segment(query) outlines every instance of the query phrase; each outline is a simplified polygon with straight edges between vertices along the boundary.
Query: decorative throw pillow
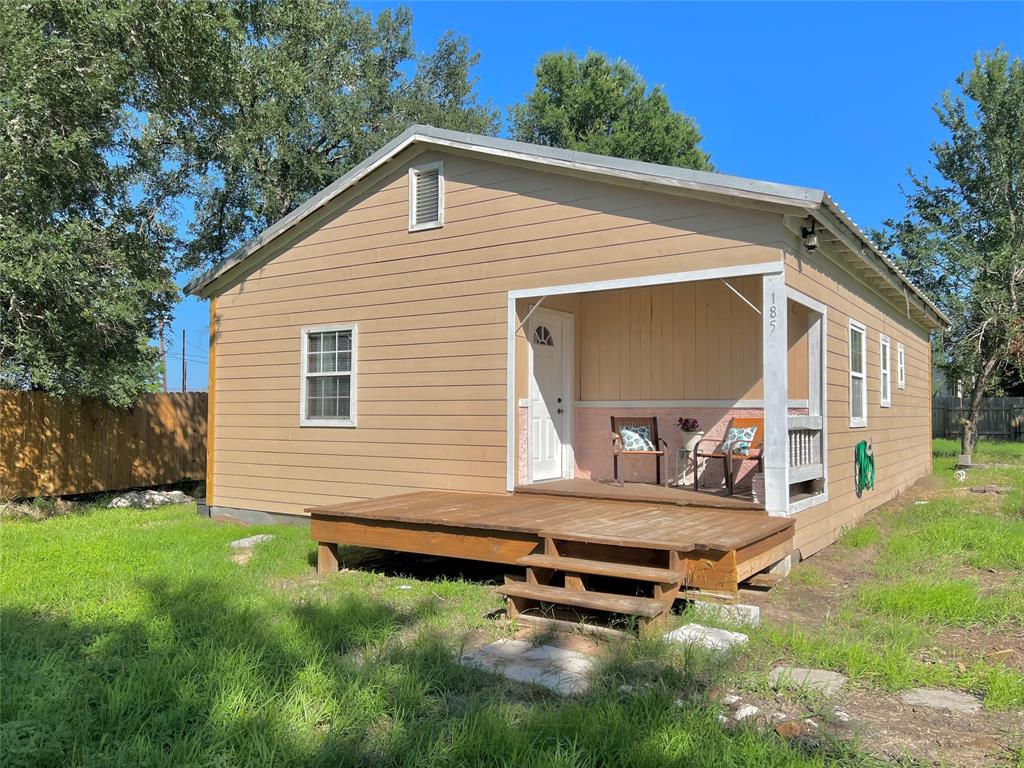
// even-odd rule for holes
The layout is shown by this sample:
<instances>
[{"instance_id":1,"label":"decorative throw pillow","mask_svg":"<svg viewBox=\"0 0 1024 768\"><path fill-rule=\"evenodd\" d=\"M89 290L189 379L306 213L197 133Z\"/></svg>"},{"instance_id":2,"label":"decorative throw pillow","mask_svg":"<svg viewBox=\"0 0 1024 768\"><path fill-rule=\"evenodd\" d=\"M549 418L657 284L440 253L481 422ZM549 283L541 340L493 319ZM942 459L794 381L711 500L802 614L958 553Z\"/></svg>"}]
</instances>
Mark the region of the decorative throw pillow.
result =
<instances>
[{"instance_id":1,"label":"decorative throw pillow","mask_svg":"<svg viewBox=\"0 0 1024 768\"><path fill-rule=\"evenodd\" d=\"M645 426L620 427L620 433L625 451L654 451L655 449L649 427Z\"/></svg>"},{"instance_id":2,"label":"decorative throw pillow","mask_svg":"<svg viewBox=\"0 0 1024 768\"><path fill-rule=\"evenodd\" d=\"M736 455L748 455L757 430L756 426L751 427L743 428L730 427L723 441L722 450L727 452L731 449L732 453Z\"/></svg>"}]
</instances>

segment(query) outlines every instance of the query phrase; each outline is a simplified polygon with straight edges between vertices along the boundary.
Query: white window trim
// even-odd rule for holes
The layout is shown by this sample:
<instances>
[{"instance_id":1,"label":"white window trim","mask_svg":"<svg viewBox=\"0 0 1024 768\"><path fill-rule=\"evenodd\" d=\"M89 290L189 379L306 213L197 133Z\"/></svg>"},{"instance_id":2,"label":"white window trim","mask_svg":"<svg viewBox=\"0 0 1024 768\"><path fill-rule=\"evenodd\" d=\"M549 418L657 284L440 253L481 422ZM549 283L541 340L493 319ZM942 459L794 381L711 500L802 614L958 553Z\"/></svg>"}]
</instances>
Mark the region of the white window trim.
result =
<instances>
[{"instance_id":1,"label":"white window trim","mask_svg":"<svg viewBox=\"0 0 1024 768\"><path fill-rule=\"evenodd\" d=\"M865 325L851 318L849 321L847 338L848 342L848 380L850 404L850 427L867 427L867 330ZM863 372L855 373L852 367L853 354L852 341L849 334L853 328L861 333L861 357ZM853 414L853 392L852 381L855 376L859 376L863 382L861 389L862 410L863 418L856 418Z\"/></svg>"},{"instance_id":2,"label":"white window trim","mask_svg":"<svg viewBox=\"0 0 1024 768\"><path fill-rule=\"evenodd\" d=\"M300 412L299 425L306 427L334 427L353 428L357 426L357 373L358 351L358 324L354 323L303 326L300 331L301 338L300 373ZM308 338L311 333L328 332L334 331L350 331L352 336L352 360L350 370L350 419L329 419L307 418L306 413L307 378L308 380L307 365Z\"/></svg>"},{"instance_id":3,"label":"white window trim","mask_svg":"<svg viewBox=\"0 0 1024 768\"><path fill-rule=\"evenodd\" d=\"M898 342L897 347L898 386L898 390L904 390L906 386L906 371L905 348L903 342Z\"/></svg>"},{"instance_id":4,"label":"white window trim","mask_svg":"<svg viewBox=\"0 0 1024 768\"><path fill-rule=\"evenodd\" d=\"M891 407L892 376L891 365L891 338L883 334L880 337L880 407L887 408Z\"/></svg>"},{"instance_id":5,"label":"white window trim","mask_svg":"<svg viewBox=\"0 0 1024 768\"><path fill-rule=\"evenodd\" d=\"M443 227L445 206L444 193L445 187L443 161L439 161L420 165L410 166L408 173L408 185L409 189L408 200L408 231L413 232L439 228ZM416 177L417 173L428 171L436 169L438 173L438 220L416 224Z\"/></svg>"}]
</instances>

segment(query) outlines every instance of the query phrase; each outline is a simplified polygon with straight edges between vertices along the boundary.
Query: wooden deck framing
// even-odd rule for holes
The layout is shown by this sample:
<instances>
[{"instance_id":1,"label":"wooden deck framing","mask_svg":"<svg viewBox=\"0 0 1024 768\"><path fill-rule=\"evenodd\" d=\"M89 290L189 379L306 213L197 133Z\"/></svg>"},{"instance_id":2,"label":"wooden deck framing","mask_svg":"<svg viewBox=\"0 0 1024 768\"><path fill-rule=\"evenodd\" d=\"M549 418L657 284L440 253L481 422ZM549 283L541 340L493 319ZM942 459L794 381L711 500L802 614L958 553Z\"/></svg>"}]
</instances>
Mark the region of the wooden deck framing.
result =
<instances>
[{"instance_id":1,"label":"wooden deck framing","mask_svg":"<svg viewBox=\"0 0 1024 768\"><path fill-rule=\"evenodd\" d=\"M343 544L484 561L524 567L526 581L511 578L499 591L508 596L512 615L544 603L637 616L643 626L660 624L678 595L700 599L735 600L740 583L787 556L792 550L793 520L745 511L539 494L497 495L426 491L354 503L310 508L312 537L319 542L319 571L338 570L338 544ZM592 588L593 581L611 582L618 591L603 593Z\"/></svg>"}]
</instances>

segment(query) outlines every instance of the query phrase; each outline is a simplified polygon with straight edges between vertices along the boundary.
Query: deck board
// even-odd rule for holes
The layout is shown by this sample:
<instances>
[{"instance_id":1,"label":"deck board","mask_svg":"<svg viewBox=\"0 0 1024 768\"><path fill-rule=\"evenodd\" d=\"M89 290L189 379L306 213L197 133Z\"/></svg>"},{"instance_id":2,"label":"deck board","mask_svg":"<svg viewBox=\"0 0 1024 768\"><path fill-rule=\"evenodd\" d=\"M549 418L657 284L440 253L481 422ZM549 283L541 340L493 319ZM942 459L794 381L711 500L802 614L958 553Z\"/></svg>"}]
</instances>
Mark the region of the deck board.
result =
<instances>
[{"instance_id":1,"label":"deck board","mask_svg":"<svg viewBox=\"0 0 1024 768\"><path fill-rule=\"evenodd\" d=\"M688 488L659 486L645 483L625 483L621 485L580 478L540 482L516 487L516 494L560 496L576 498L586 498L644 503L667 504L686 507L715 508L766 514L762 506L747 498L725 495L724 492L708 490L695 491Z\"/></svg>"},{"instance_id":2,"label":"deck board","mask_svg":"<svg viewBox=\"0 0 1024 768\"><path fill-rule=\"evenodd\" d=\"M618 539L636 546L684 551L699 549L726 551L740 549L793 526L791 519L724 509L629 501L530 494L501 495L436 491L423 491L371 500L310 508L306 510L316 520L340 519L381 521L491 531L502 531L585 540L589 537L602 541Z\"/></svg>"}]
</instances>

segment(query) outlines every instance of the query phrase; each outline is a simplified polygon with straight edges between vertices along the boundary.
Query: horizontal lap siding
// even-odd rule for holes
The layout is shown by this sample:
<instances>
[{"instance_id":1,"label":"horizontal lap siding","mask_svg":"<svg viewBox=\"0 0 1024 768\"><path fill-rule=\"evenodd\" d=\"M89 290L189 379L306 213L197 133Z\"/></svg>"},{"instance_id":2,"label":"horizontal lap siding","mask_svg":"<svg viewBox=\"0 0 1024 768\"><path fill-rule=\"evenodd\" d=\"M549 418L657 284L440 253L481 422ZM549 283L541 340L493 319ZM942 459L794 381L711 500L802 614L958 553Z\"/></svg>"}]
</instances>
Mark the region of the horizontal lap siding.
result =
<instances>
[{"instance_id":1,"label":"horizontal lap siding","mask_svg":"<svg viewBox=\"0 0 1024 768\"><path fill-rule=\"evenodd\" d=\"M445 226L439 229L408 233L407 162L396 164L346 208L326 212L285 250L220 296L216 304L215 505L296 513L308 505L380 496L423 488L503 493L505 485L506 294L507 290L779 260L783 233L776 216L636 189L617 187L515 166L432 152L416 157L415 163L445 160ZM357 429L299 427L299 334L304 325L358 322Z\"/></svg>"},{"instance_id":2,"label":"horizontal lap siding","mask_svg":"<svg viewBox=\"0 0 1024 768\"><path fill-rule=\"evenodd\" d=\"M787 256L786 283L828 307L826 372L829 485L829 501L798 513L795 544L805 558L836 540L844 528L854 524L862 515L891 499L931 469L931 349L928 334L899 311L872 294L834 266L824 266L821 256ZM850 428L848 323L851 318L867 326L867 363L868 419L866 428ZM867 490L859 500L855 493L854 448L859 441L871 438L876 462L875 490ZM880 407L880 334L891 338L891 407ZM898 389L897 344L903 342L906 356L906 389Z\"/></svg>"}]
</instances>

